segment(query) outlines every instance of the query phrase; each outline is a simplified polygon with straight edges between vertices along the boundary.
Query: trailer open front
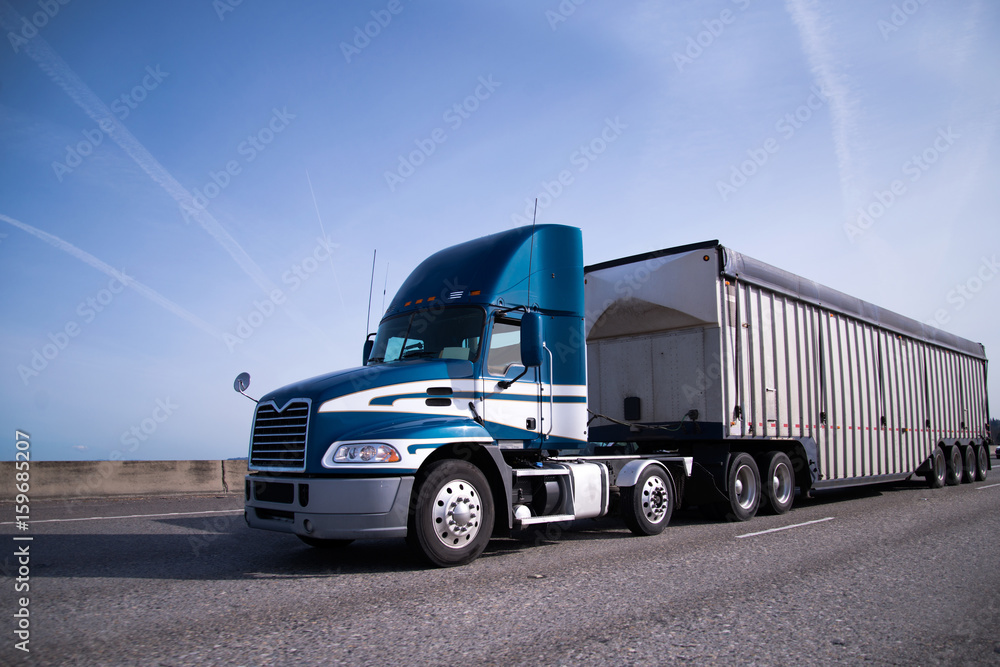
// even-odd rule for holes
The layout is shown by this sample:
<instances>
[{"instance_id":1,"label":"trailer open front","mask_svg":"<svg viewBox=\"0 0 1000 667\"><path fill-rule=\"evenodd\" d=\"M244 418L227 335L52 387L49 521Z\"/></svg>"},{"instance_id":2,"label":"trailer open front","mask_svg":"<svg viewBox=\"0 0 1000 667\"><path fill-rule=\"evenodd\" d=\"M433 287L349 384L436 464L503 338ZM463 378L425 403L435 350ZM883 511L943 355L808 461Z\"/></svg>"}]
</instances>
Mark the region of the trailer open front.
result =
<instances>
[{"instance_id":1,"label":"trailer open front","mask_svg":"<svg viewBox=\"0 0 1000 667\"><path fill-rule=\"evenodd\" d=\"M713 241L606 262L586 268L587 342L590 410L595 413L589 437L598 441L635 441L648 450L668 446L695 458L695 476L688 485L688 503L703 504L739 520L754 515L759 498L773 511L788 511L795 486L802 491L904 479L916 473L925 475L932 486L984 478L990 465L985 353L982 346L747 257ZM753 491L762 476L761 495Z\"/></svg>"},{"instance_id":2,"label":"trailer open front","mask_svg":"<svg viewBox=\"0 0 1000 667\"><path fill-rule=\"evenodd\" d=\"M308 379L267 393L259 400L252 430L245 493L246 520L252 527L295 534L311 546L340 547L356 539L403 537L429 561L445 567L476 559L494 534L617 513L633 533L652 536L665 529L678 502L701 506L714 516L746 521L762 506L778 513L790 510L796 492L925 475L933 487L985 478L989 464L985 358L982 347L738 254L712 241L584 267L581 230L559 225L518 228L445 248L422 261L403 283L364 349L364 366ZM243 394L250 377L241 374L234 387Z\"/></svg>"}]
</instances>

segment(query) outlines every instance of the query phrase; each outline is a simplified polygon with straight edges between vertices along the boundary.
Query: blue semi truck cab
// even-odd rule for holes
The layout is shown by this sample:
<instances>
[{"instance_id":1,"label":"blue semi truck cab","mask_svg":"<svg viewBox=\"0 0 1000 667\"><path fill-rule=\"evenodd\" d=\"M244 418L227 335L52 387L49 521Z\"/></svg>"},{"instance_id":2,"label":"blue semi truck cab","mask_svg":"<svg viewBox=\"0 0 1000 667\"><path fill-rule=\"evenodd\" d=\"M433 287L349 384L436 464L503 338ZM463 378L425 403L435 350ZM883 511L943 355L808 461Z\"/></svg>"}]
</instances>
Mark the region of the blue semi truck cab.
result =
<instances>
[{"instance_id":1,"label":"blue semi truck cab","mask_svg":"<svg viewBox=\"0 0 1000 667\"><path fill-rule=\"evenodd\" d=\"M624 487L633 506L625 519L637 533L658 534L668 522L677 496L678 477L690 473L690 459L671 456L589 456L588 427L583 263L581 230L557 224L514 229L456 245L428 257L410 274L386 310L377 331L364 345L363 365L283 387L260 397L253 422L245 496L246 521L253 527L297 534L307 545L340 547L355 539L403 537L433 564L445 566L467 563L479 555L492 535L540 524L606 515Z\"/></svg>"}]
</instances>

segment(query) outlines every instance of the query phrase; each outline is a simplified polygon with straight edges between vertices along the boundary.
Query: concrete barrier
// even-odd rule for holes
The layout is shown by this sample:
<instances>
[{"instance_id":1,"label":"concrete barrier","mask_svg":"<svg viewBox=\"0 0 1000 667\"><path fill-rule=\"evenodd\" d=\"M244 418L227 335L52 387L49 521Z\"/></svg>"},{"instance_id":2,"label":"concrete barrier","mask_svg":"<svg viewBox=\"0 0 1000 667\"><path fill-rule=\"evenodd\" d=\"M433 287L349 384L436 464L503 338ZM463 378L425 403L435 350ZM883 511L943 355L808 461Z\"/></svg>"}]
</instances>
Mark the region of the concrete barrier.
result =
<instances>
[{"instance_id":1,"label":"concrete barrier","mask_svg":"<svg viewBox=\"0 0 1000 667\"><path fill-rule=\"evenodd\" d=\"M28 495L31 500L85 498L121 496L243 493L243 477L247 472L247 461L194 460L190 461L86 461L78 462L46 461L30 462ZM11 501L17 495L15 462L3 460L0 464L0 501Z\"/></svg>"}]
</instances>

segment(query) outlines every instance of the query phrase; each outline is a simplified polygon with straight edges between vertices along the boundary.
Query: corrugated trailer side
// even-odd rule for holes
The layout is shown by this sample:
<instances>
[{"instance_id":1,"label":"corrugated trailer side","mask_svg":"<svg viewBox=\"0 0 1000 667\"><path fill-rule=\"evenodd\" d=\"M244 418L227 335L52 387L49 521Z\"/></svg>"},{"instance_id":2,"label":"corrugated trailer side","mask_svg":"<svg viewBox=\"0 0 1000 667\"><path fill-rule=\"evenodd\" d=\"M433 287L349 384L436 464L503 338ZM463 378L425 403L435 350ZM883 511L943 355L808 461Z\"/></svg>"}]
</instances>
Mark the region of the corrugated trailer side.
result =
<instances>
[{"instance_id":1,"label":"corrugated trailer side","mask_svg":"<svg viewBox=\"0 0 1000 667\"><path fill-rule=\"evenodd\" d=\"M731 497L763 475L763 495L774 510L787 511L792 499L777 499L771 486L792 484L803 490L879 482L925 473L933 485L985 476L989 465L985 354L981 346L753 259L711 241L611 261L586 268L588 391L593 415L590 438L595 441L634 441L646 448L673 448L695 457L702 484L696 478L690 490L696 502L711 504L726 496L739 518L756 511L755 500L748 493L740 512ZM777 478L793 468L795 480ZM748 465L740 451L755 457ZM742 470L744 484L733 477Z\"/></svg>"},{"instance_id":2,"label":"corrugated trailer side","mask_svg":"<svg viewBox=\"0 0 1000 667\"><path fill-rule=\"evenodd\" d=\"M818 473L812 487L818 488L903 478L915 473L933 455L936 446L983 446L988 437L988 410L986 388L986 357L982 346L720 247L720 286L726 306L722 313L724 367L733 372L726 378L724 411L735 416L729 423L728 437L810 439L815 442Z\"/></svg>"}]
</instances>

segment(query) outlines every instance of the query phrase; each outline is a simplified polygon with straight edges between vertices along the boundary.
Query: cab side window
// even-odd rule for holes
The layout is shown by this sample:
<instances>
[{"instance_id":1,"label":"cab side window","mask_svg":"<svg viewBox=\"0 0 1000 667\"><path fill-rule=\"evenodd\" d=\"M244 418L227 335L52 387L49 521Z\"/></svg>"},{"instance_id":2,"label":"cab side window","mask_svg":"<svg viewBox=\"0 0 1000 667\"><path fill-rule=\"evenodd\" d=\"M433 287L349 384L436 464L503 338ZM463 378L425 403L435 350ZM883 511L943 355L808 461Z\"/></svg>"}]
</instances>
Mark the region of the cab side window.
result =
<instances>
[{"instance_id":1,"label":"cab side window","mask_svg":"<svg viewBox=\"0 0 1000 667\"><path fill-rule=\"evenodd\" d=\"M515 320L497 319L494 324L487 359L487 370L490 375L503 377L512 365L521 365L520 350L520 322Z\"/></svg>"}]
</instances>

